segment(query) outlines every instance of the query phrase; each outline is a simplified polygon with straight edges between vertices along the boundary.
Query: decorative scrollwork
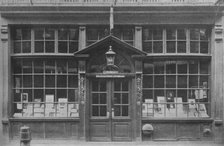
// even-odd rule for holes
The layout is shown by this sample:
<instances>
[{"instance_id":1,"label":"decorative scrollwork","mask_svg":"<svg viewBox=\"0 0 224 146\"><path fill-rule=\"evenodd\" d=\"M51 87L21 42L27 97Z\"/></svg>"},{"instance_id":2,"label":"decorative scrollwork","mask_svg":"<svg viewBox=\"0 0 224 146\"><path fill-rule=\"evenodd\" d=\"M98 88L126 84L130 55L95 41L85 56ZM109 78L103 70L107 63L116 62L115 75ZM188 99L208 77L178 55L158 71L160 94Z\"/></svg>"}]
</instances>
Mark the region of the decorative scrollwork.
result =
<instances>
[{"instance_id":1,"label":"decorative scrollwork","mask_svg":"<svg viewBox=\"0 0 224 146\"><path fill-rule=\"evenodd\" d=\"M79 85L80 89L79 88L80 96L80 100L83 105L85 102L85 87L86 89L85 84L85 77L84 76L80 76L80 87Z\"/></svg>"},{"instance_id":2,"label":"decorative scrollwork","mask_svg":"<svg viewBox=\"0 0 224 146\"><path fill-rule=\"evenodd\" d=\"M142 93L142 76L141 75L137 75L136 78L136 82L137 96L137 103L141 103Z\"/></svg>"}]
</instances>

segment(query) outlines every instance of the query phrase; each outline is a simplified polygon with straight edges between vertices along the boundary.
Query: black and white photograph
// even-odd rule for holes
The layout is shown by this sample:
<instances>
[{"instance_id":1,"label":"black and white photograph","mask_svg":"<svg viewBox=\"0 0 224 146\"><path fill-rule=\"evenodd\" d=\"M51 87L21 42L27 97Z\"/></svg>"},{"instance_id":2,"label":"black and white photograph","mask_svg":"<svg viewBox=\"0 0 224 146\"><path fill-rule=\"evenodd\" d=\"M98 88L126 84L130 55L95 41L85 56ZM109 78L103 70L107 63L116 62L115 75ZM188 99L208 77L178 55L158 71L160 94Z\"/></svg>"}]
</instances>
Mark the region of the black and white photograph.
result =
<instances>
[{"instance_id":1,"label":"black and white photograph","mask_svg":"<svg viewBox=\"0 0 224 146\"><path fill-rule=\"evenodd\" d=\"M224 146L224 0L0 0L0 146L96 146L100 145L119 146Z\"/></svg>"}]
</instances>

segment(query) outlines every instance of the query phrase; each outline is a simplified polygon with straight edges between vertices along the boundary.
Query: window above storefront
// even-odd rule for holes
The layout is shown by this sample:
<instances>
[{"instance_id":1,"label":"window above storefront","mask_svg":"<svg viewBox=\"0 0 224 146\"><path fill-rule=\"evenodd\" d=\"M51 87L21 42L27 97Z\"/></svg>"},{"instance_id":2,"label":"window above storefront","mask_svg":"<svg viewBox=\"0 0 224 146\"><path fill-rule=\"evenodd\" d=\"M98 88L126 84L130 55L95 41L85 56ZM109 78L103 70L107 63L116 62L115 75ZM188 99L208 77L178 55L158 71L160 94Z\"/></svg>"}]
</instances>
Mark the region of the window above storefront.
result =
<instances>
[{"instance_id":1,"label":"window above storefront","mask_svg":"<svg viewBox=\"0 0 224 146\"><path fill-rule=\"evenodd\" d=\"M15 54L45 54L56 54L54 53L61 54L71 54L78 50L78 28L63 26L59 27L18 27L12 29L12 42L13 40L12 47L12 53Z\"/></svg>"},{"instance_id":2,"label":"window above storefront","mask_svg":"<svg viewBox=\"0 0 224 146\"><path fill-rule=\"evenodd\" d=\"M149 28L145 27L142 34L143 40L143 51L144 51L150 54L206 54L210 54L210 36L211 30L208 28L153 28Z\"/></svg>"}]
</instances>

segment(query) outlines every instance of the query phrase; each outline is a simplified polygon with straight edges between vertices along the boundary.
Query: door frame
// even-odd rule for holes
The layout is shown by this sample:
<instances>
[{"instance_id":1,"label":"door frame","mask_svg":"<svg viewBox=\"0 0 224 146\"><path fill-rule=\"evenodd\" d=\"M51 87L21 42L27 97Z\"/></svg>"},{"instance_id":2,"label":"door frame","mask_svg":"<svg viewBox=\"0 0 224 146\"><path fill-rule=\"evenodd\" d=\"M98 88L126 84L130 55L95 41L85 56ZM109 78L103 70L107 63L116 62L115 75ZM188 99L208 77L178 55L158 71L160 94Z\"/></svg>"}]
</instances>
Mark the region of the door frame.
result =
<instances>
[{"instance_id":1,"label":"door frame","mask_svg":"<svg viewBox=\"0 0 224 146\"><path fill-rule=\"evenodd\" d=\"M91 98L91 88L92 80L97 79L95 75L87 77L87 89L86 108L86 120L85 124L86 134L86 140L91 141L95 141L93 140L100 141L133 141L136 134L134 133L136 132L135 127L136 127L133 122L135 118L135 113L137 112L133 110L137 109L135 108L135 104L136 102L134 97L135 93L134 74L126 76L122 79L127 79L129 83L128 82L129 90L129 116L124 118L112 118L110 112L110 117L108 118L103 118L98 120L97 118L91 118ZM108 138L97 139L92 139L91 134L91 122L97 122L101 123L98 121L107 122L108 122L109 129L105 129L109 131L109 132L107 136ZM127 125L130 132L129 131L129 136L128 138L116 137L113 135L116 131L116 126L121 126L122 128L122 124L127 127ZM118 79L120 79L115 77L111 78L104 78L106 81L108 85L108 80L111 87L112 85L113 87L113 80ZM110 103L109 102L110 105L107 105L111 112L112 101L109 101ZM107 91L112 95L113 93L113 89L110 90L112 91ZM112 100L111 98L107 97L107 99ZM102 78L98 78L101 79L103 79ZM108 100L107 103L108 104Z\"/></svg>"}]
</instances>

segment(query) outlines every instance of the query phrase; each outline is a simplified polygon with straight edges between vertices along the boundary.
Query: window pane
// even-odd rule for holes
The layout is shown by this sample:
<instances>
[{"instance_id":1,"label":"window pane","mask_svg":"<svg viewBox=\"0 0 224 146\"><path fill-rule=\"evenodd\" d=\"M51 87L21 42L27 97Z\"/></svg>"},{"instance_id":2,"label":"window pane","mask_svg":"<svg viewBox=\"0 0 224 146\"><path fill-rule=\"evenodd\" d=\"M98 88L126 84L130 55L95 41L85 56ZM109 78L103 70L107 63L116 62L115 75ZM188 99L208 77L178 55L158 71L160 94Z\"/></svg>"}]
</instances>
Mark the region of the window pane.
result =
<instances>
[{"instance_id":1,"label":"window pane","mask_svg":"<svg viewBox=\"0 0 224 146\"><path fill-rule=\"evenodd\" d=\"M55 76L53 75L46 75L45 78L45 86L48 87L55 87Z\"/></svg>"},{"instance_id":2,"label":"window pane","mask_svg":"<svg viewBox=\"0 0 224 146\"><path fill-rule=\"evenodd\" d=\"M44 40L44 29L43 29L39 28L41 29L36 29L34 33L35 33L35 40Z\"/></svg>"},{"instance_id":3,"label":"window pane","mask_svg":"<svg viewBox=\"0 0 224 146\"><path fill-rule=\"evenodd\" d=\"M128 93L123 93L122 96L122 104L128 104L129 102L128 97Z\"/></svg>"},{"instance_id":4,"label":"window pane","mask_svg":"<svg viewBox=\"0 0 224 146\"><path fill-rule=\"evenodd\" d=\"M200 53L203 53L208 54L208 42L200 42Z\"/></svg>"},{"instance_id":5,"label":"window pane","mask_svg":"<svg viewBox=\"0 0 224 146\"><path fill-rule=\"evenodd\" d=\"M208 73L209 62L207 62L201 61L200 64L200 74L208 74L209 72Z\"/></svg>"},{"instance_id":6,"label":"window pane","mask_svg":"<svg viewBox=\"0 0 224 146\"><path fill-rule=\"evenodd\" d=\"M156 53L162 53L163 51L163 45L162 41L157 41L159 42L153 42L153 52Z\"/></svg>"},{"instance_id":7,"label":"window pane","mask_svg":"<svg viewBox=\"0 0 224 146\"><path fill-rule=\"evenodd\" d=\"M68 30L64 28L62 28L58 30L58 40L68 40Z\"/></svg>"},{"instance_id":8,"label":"window pane","mask_svg":"<svg viewBox=\"0 0 224 146\"><path fill-rule=\"evenodd\" d=\"M200 30L198 29L190 29L190 40L199 40Z\"/></svg>"},{"instance_id":9,"label":"window pane","mask_svg":"<svg viewBox=\"0 0 224 146\"><path fill-rule=\"evenodd\" d=\"M87 29L87 40L98 40L98 34L97 29Z\"/></svg>"},{"instance_id":10,"label":"window pane","mask_svg":"<svg viewBox=\"0 0 224 146\"><path fill-rule=\"evenodd\" d=\"M53 60L49 60L45 61L45 73L55 73L55 61Z\"/></svg>"},{"instance_id":11,"label":"window pane","mask_svg":"<svg viewBox=\"0 0 224 146\"><path fill-rule=\"evenodd\" d=\"M143 102L145 102L145 99L153 99L153 91L151 90L143 90Z\"/></svg>"},{"instance_id":12,"label":"window pane","mask_svg":"<svg viewBox=\"0 0 224 146\"><path fill-rule=\"evenodd\" d=\"M67 87L67 76L63 75L58 75L57 78L57 87Z\"/></svg>"},{"instance_id":13,"label":"window pane","mask_svg":"<svg viewBox=\"0 0 224 146\"><path fill-rule=\"evenodd\" d=\"M177 52L180 53L186 53L186 41L178 41L177 44Z\"/></svg>"},{"instance_id":14,"label":"window pane","mask_svg":"<svg viewBox=\"0 0 224 146\"><path fill-rule=\"evenodd\" d=\"M164 72L164 63L160 62L162 63L159 62L157 63L155 63L154 72L156 74L163 74Z\"/></svg>"},{"instance_id":15,"label":"window pane","mask_svg":"<svg viewBox=\"0 0 224 146\"><path fill-rule=\"evenodd\" d=\"M14 61L13 59L13 71L15 74L20 73L22 73L22 60L15 59Z\"/></svg>"},{"instance_id":16,"label":"window pane","mask_svg":"<svg viewBox=\"0 0 224 146\"><path fill-rule=\"evenodd\" d=\"M123 32L123 40L133 40L133 29L124 29Z\"/></svg>"},{"instance_id":17,"label":"window pane","mask_svg":"<svg viewBox=\"0 0 224 146\"><path fill-rule=\"evenodd\" d=\"M78 76L74 75L69 75L68 78L68 87L77 88L78 86Z\"/></svg>"},{"instance_id":18,"label":"window pane","mask_svg":"<svg viewBox=\"0 0 224 146\"><path fill-rule=\"evenodd\" d=\"M200 29L200 40L208 40L209 36L209 31L206 29Z\"/></svg>"},{"instance_id":19,"label":"window pane","mask_svg":"<svg viewBox=\"0 0 224 146\"><path fill-rule=\"evenodd\" d=\"M143 70L144 74L153 74L153 67L154 65L150 63L144 63L144 67Z\"/></svg>"},{"instance_id":20,"label":"window pane","mask_svg":"<svg viewBox=\"0 0 224 146\"><path fill-rule=\"evenodd\" d=\"M106 116L107 112L107 110L106 106L100 106L100 116Z\"/></svg>"},{"instance_id":21,"label":"window pane","mask_svg":"<svg viewBox=\"0 0 224 146\"><path fill-rule=\"evenodd\" d=\"M52 41L46 41L45 44L46 45L45 49L46 53L54 53L55 52L54 47L55 49L54 44L56 42Z\"/></svg>"},{"instance_id":22,"label":"window pane","mask_svg":"<svg viewBox=\"0 0 224 146\"><path fill-rule=\"evenodd\" d=\"M43 89L35 89L34 92L34 99L40 99L40 101L44 101L44 93Z\"/></svg>"},{"instance_id":23,"label":"window pane","mask_svg":"<svg viewBox=\"0 0 224 146\"><path fill-rule=\"evenodd\" d=\"M34 87L43 87L43 76L41 75L35 75L34 78Z\"/></svg>"},{"instance_id":24,"label":"window pane","mask_svg":"<svg viewBox=\"0 0 224 146\"><path fill-rule=\"evenodd\" d=\"M152 40L152 33L153 35L152 30L148 29L144 29L143 32L143 40Z\"/></svg>"},{"instance_id":25,"label":"window pane","mask_svg":"<svg viewBox=\"0 0 224 146\"><path fill-rule=\"evenodd\" d=\"M143 79L143 88L153 88L153 77L151 76L145 76L144 74Z\"/></svg>"},{"instance_id":26,"label":"window pane","mask_svg":"<svg viewBox=\"0 0 224 146\"><path fill-rule=\"evenodd\" d=\"M186 74L187 72L187 64L178 64L178 73L181 74Z\"/></svg>"},{"instance_id":27,"label":"window pane","mask_svg":"<svg viewBox=\"0 0 224 146\"><path fill-rule=\"evenodd\" d=\"M143 45L143 51L147 52L148 53L152 53L152 42L144 42Z\"/></svg>"},{"instance_id":28,"label":"window pane","mask_svg":"<svg viewBox=\"0 0 224 146\"><path fill-rule=\"evenodd\" d=\"M92 104L99 104L99 94L97 93L92 93Z\"/></svg>"},{"instance_id":29,"label":"window pane","mask_svg":"<svg viewBox=\"0 0 224 146\"><path fill-rule=\"evenodd\" d=\"M44 51L44 42L42 41L35 41L35 53L43 53Z\"/></svg>"},{"instance_id":30,"label":"window pane","mask_svg":"<svg viewBox=\"0 0 224 146\"><path fill-rule=\"evenodd\" d=\"M186 40L186 29L177 29L177 39L180 40Z\"/></svg>"},{"instance_id":31,"label":"window pane","mask_svg":"<svg viewBox=\"0 0 224 146\"><path fill-rule=\"evenodd\" d=\"M62 61L57 61L57 73L67 73L67 62L64 60L60 60Z\"/></svg>"},{"instance_id":32,"label":"window pane","mask_svg":"<svg viewBox=\"0 0 224 146\"><path fill-rule=\"evenodd\" d=\"M190 53L199 53L199 42L197 41L191 41L190 44Z\"/></svg>"},{"instance_id":33,"label":"window pane","mask_svg":"<svg viewBox=\"0 0 224 146\"><path fill-rule=\"evenodd\" d=\"M15 42L14 45L14 53L21 53L21 47L22 43L20 42Z\"/></svg>"},{"instance_id":34,"label":"window pane","mask_svg":"<svg viewBox=\"0 0 224 146\"><path fill-rule=\"evenodd\" d=\"M31 42L23 42L22 45L22 53L31 53Z\"/></svg>"},{"instance_id":35,"label":"window pane","mask_svg":"<svg viewBox=\"0 0 224 146\"><path fill-rule=\"evenodd\" d=\"M73 53L77 51L78 51L78 42L69 42L69 53Z\"/></svg>"},{"instance_id":36,"label":"window pane","mask_svg":"<svg viewBox=\"0 0 224 146\"><path fill-rule=\"evenodd\" d=\"M169 74L175 74L176 72L176 64L167 64L166 67L166 73Z\"/></svg>"},{"instance_id":37,"label":"window pane","mask_svg":"<svg viewBox=\"0 0 224 146\"><path fill-rule=\"evenodd\" d=\"M187 88L187 76L178 76L178 88Z\"/></svg>"},{"instance_id":38,"label":"window pane","mask_svg":"<svg viewBox=\"0 0 224 146\"><path fill-rule=\"evenodd\" d=\"M192 74L198 74L198 62L191 62L189 65L189 73Z\"/></svg>"},{"instance_id":39,"label":"window pane","mask_svg":"<svg viewBox=\"0 0 224 146\"><path fill-rule=\"evenodd\" d=\"M58 52L61 53L66 53L69 51L67 50L68 48L67 44L68 45L67 41L59 41L58 44Z\"/></svg>"},{"instance_id":40,"label":"window pane","mask_svg":"<svg viewBox=\"0 0 224 146\"><path fill-rule=\"evenodd\" d=\"M107 104L106 95L106 93L100 93L100 104Z\"/></svg>"},{"instance_id":41,"label":"window pane","mask_svg":"<svg viewBox=\"0 0 224 146\"><path fill-rule=\"evenodd\" d=\"M13 35L15 40L22 40L22 30L20 29L16 29L15 31L15 35Z\"/></svg>"},{"instance_id":42,"label":"window pane","mask_svg":"<svg viewBox=\"0 0 224 146\"><path fill-rule=\"evenodd\" d=\"M55 36L54 35L54 29L46 29L45 32L45 40L54 40Z\"/></svg>"},{"instance_id":43,"label":"window pane","mask_svg":"<svg viewBox=\"0 0 224 146\"><path fill-rule=\"evenodd\" d=\"M69 89L68 92L68 102L78 102L79 98L78 100L78 89Z\"/></svg>"},{"instance_id":44,"label":"window pane","mask_svg":"<svg viewBox=\"0 0 224 146\"><path fill-rule=\"evenodd\" d=\"M114 96L113 101L114 99L113 103L116 104L121 104L121 94L119 93L114 93Z\"/></svg>"},{"instance_id":45,"label":"window pane","mask_svg":"<svg viewBox=\"0 0 224 146\"><path fill-rule=\"evenodd\" d=\"M122 106L122 116L128 116L128 106Z\"/></svg>"},{"instance_id":46,"label":"window pane","mask_svg":"<svg viewBox=\"0 0 224 146\"><path fill-rule=\"evenodd\" d=\"M78 30L79 29L69 29L69 40L78 40L79 35Z\"/></svg>"},{"instance_id":47,"label":"window pane","mask_svg":"<svg viewBox=\"0 0 224 146\"><path fill-rule=\"evenodd\" d=\"M198 88L198 76L196 75L190 75L189 78L189 87L192 88Z\"/></svg>"},{"instance_id":48,"label":"window pane","mask_svg":"<svg viewBox=\"0 0 224 146\"><path fill-rule=\"evenodd\" d=\"M176 88L176 76L172 76L168 75L170 76L166 76L166 87L169 88Z\"/></svg>"},{"instance_id":49,"label":"window pane","mask_svg":"<svg viewBox=\"0 0 224 146\"><path fill-rule=\"evenodd\" d=\"M121 106L114 106L114 115L117 116L121 116Z\"/></svg>"},{"instance_id":50,"label":"window pane","mask_svg":"<svg viewBox=\"0 0 224 146\"><path fill-rule=\"evenodd\" d=\"M167 41L167 53L175 53L176 51L176 42L174 41Z\"/></svg>"},{"instance_id":51,"label":"window pane","mask_svg":"<svg viewBox=\"0 0 224 146\"><path fill-rule=\"evenodd\" d=\"M26 87L31 88L32 86L32 76L28 75L24 75L23 78L23 87Z\"/></svg>"},{"instance_id":52,"label":"window pane","mask_svg":"<svg viewBox=\"0 0 224 146\"><path fill-rule=\"evenodd\" d=\"M22 40L31 40L31 30L29 29L23 29L22 32Z\"/></svg>"},{"instance_id":53,"label":"window pane","mask_svg":"<svg viewBox=\"0 0 224 146\"><path fill-rule=\"evenodd\" d=\"M99 116L99 107L97 106L92 106L92 116Z\"/></svg>"},{"instance_id":54,"label":"window pane","mask_svg":"<svg viewBox=\"0 0 224 146\"><path fill-rule=\"evenodd\" d=\"M77 73L78 71L77 62L74 60L68 60L68 73Z\"/></svg>"},{"instance_id":55,"label":"window pane","mask_svg":"<svg viewBox=\"0 0 224 146\"><path fill-rule=\"evenodd\" d=\"M57 89L57 99L61 98L67 98L67 90L65 89ZM59 100L57 100L57 101L58 101Z\"/></svg>"},{"instance_id":56,"label":"window pane","mask_svg":"<svg viewBox=\"0 0 224 146\"><path fill-rule=\"evenodd\" d=\"M25 60L24 58L23 63L23 67L22 65L23 69L23 73L32 73L32 61L30 60Z\"/></svg>"},{"instance_id":57,"label":"window pane","mask_svg":"<svg viewBox=\"0 0 224 146\"><path fill-rule=\"evenodd\" d=\"M43 61L41 60L35 60L34 63L34 73L43 73L44 72L44 68Z\"/></svg>"},{"instance_id":58,"label":"window pane","mask_svg":"<svg viewBox=\"0 0 224 146\"><path fill-rule=\"evenodd\" d=\"M167 40L175 40L176 38L176 30L174 29L167 29L166 33L167 35Z\"/></svg>"},{"instance_id":59,"label":"window pane","mask_svg":"<svg viewBox=\"0 0 224 146\"><path fill-rule=\"evenodd\" d=\"M155 76L154 83L154 87L157 88L164 88L164 76Z\"/></svg>"},{"instance_id":60,"label":"window pane","mask_svg":"<svg viewBox=\"0 0 224 146\"><path fill-rule=\"evenodd\" d=\"M155 29L157 30L153 30L153 40L162 40L163 32L162 28L161 30Z\"/></svg>"}]
</instances>

